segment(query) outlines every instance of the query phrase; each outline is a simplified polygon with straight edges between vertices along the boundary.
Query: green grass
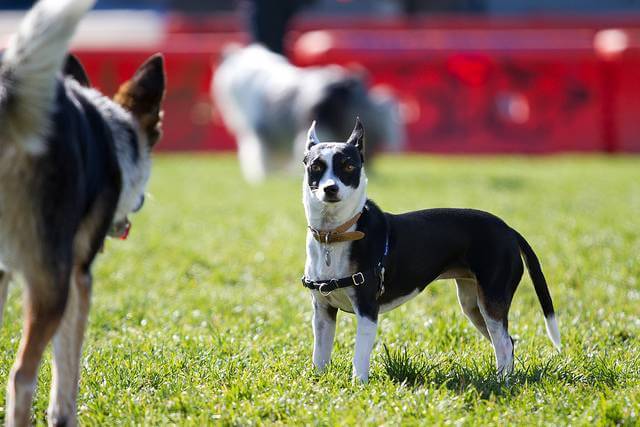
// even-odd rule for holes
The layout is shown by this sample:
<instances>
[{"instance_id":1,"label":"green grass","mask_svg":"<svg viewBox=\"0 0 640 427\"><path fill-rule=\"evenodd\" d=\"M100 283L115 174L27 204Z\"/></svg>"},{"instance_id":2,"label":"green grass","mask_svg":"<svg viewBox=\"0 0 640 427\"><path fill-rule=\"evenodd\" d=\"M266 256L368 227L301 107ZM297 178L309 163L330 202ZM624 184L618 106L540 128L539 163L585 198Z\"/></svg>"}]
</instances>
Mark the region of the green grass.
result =
<instances>
[{"instance_id":1,"label":"green grass","mask_svg":"<svg viewBox=\"0 0 640 427\"><path fill-rule=\"evenodd\" d=\"M340 313L333 363L324 375L314 373L311 363L312 340L310 296L298 281L303 269L305 223L301 202L299 178L278 177L255 189L243 184L233 157L158 156L149 190L152 194L126 242L110 241L96 266L93 304L84 353L79 408L82 425L235 424L405 424L636 425L640 424L640 161L633 157L472 158L388 157L380 160L376 174L369 179L369 195L390 212L437 206L475 207L496 213L525 235L541 258L557 311L565 351L556 355L545 333L541 311L527 276L515 296L510 317L511 333L517 341L515 374L508 385L495 379L491 347L460 313L452 281L435 282L419 297L382 317L368 386L352 386L350 377L355 321L352 315ZM20 334L20 289L13 286L0 339L0 378L6 382ZM34 409L36 423L44 423L50 378L49 353L41 372Z\"/></svg>"}]
</instances>

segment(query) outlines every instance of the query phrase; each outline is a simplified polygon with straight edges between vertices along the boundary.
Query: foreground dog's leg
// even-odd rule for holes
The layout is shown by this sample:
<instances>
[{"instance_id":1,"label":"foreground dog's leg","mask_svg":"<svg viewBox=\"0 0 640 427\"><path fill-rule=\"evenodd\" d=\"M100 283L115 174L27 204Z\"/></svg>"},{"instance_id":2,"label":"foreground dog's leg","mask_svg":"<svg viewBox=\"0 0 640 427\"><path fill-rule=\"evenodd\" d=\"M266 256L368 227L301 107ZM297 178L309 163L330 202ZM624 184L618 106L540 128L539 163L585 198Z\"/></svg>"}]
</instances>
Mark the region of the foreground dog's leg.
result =
<instances>
[{"instance_id":1,"label":"foreground dog's leg","mask_svg":"<svg viewBox=\"0 0 640 427\"><path fill-rule=\"evenodd\" d=\"M0 271L0 326L2 323L3 317L5 304L7 299L9 286L11 278L11 274L4 271Z\"/></svg>"},{"instance_id":2,"label":"foreground dog's leg","mask_svg":"<svg viewBox=\"0 0 640 427\"><path fill-rule=\"evenodd\" d=\"M494 303L490 304L481 301L479 307L486 324L494 350L496 361L498 377L506 378L512 373L514 366L514 349L512 340L508 332L508 322L507 318L508 306Z\"/></svg>"},{"instance_id":3,"label":"foreground dog's leg","mask_svg":"<svg viewBox=\"0 0 640 427\"><path fill-rule=\"evenodd\" d=\"M353 363L353 379L363 383L367 383L369 375L370 359L376 336L377 330L377 314L373 319L369 316L356 313L357 323L357 330L355 344L355 349Z\"/></svg>"},{"instance_id":4,"label":"foreground dog's leg","mask_svg":"<svg viewBox=\"0 0 640 427\"><path fill-rule=\"evenodd\" d=\"M75 269L73 279L70 287L69 298L63 319L53 339L53 375L48 412L48 421L50 426L76 426L76 419L77 407L76 403L80 373L80 363L83 339L89 311L92 281L90 272L84 269Z\"/></svg>"},{"instance_id":5,"label":"foreground dog's leg","mask_svg":"<svg viewBox=\"0 0 640 427\"><path fill-rule=\"evenodd\" d=\"M456 279L458 300L463 312L476 328L491 342L491 339L484 319L480 311L478 304L478 294L477 283L475 279Z\"/></svg>"},{"instance_id":6,"label":"foreground dog's leg","mask_svg":"<svg viewBox=\"0 0 640 427\"><path fill-rule=\"evenodd\" d=\"M318 371L322 372L330 362L335 333L337 309L330 306L319 301L314 294L313 301L314 312L313 315L313 326L314 340L313 361L314 365Z\"/></svg>"},{"instance_id":7,"label":"foreground dog's leg","mask_svg":"<svg viewBox=\"0 0 640 427\"><path fill-rule=\"evenodd\" d=\"M25 294L24 327L17 358L10 373L7 396L7 426L24 426L29 425L31 403L36 384L38 368L44 351L49 341L59 326L60 320L64 312L67 298L69 274L63 274L59 273L44 275L40 278L26 277L27 287Z\"/></svg>"}]
</instances>

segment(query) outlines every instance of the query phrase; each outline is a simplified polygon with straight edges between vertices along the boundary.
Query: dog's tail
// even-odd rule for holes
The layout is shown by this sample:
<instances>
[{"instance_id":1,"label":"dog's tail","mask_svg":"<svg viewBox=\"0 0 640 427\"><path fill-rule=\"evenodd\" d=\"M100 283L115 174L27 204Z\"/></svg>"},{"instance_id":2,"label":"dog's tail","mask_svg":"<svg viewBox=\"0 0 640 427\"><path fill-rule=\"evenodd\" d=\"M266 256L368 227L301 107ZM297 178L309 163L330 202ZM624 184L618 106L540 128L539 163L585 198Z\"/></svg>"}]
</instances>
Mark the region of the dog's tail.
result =
<instances>
[{"instance_id":1,"label":"dog's tail","mask_svg":"<svg viewBox=\"0 0 640 427\"><path fill-rule=\"evenodd\" d=\"M5 131L11 141L31 151L40 151L44 149L41 142L36 142L38 136L42 136L49 125L48 120L52 108L56 90L56 75L61 69L66 56L68 45L79 21L94 4L96 0L40 0L28 13L20 25L18 31L11 39L2 59L0 67L0 118Z\"/></svg>"},{"instance_id":2,"label":"dog's tail","mask_svg":"<svg viewBox=\"0 0 640 427\"><path fill-rule=\"evenodd\" d=\"M561 341L560 334L556 319L552 300L545 277L543 273L538 259L535 253L525 238L516 231L519 245L526 265L544 314L547 333L549 337L558 351L561 349Z\"/></svg>"}]
</instances>

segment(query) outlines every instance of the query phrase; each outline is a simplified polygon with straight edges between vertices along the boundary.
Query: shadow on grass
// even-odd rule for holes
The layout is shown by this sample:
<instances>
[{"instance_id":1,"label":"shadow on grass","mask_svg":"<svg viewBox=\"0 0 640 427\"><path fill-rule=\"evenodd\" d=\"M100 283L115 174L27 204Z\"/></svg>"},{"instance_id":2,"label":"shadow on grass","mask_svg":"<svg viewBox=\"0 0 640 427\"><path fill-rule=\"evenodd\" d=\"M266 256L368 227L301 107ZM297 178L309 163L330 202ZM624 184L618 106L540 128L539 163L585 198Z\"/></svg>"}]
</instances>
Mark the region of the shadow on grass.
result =
<instances>
[{"instance_id":1,"label":"shadow on grass","mask_svg":"<svg viewBox=\"0 0 640 427\"><path fill-rule=\"evenodd\" d=\"M493 396L517 395L524 386L545 382L562 385L581 384L598 388L610 388L621 385L625 382L640 379L640 359L622 363L614 357L584 355L573 357L557 355L539 363L528 363L517 358L515 370L506 382L496 375L493 360L489 357L470 360L461 363L456 361L441 359L435 361L416 356L410 356L405 348L391 351L384 345L383 364L387 374L393 381L409 386L416 387L429 384L443 386L452 391L461 394L471 389L475 390L482 399L487 399Z\"/></svg>"}]
</instances>

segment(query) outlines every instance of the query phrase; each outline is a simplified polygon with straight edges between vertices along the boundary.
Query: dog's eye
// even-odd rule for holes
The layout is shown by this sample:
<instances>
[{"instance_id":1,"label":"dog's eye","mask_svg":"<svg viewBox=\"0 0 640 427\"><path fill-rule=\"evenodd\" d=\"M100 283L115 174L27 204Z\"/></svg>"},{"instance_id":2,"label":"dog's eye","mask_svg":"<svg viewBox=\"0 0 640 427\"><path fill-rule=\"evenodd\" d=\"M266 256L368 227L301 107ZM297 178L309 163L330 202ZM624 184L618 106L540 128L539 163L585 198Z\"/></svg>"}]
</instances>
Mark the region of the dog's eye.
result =
<instances>
[{"instance_id":1,"label":"dog's eye","mask_svg":"<svg viewBox=\"0 0 640 427\"><path fill-rule=\"evenodd\" d=\"M355 166L354 166L351 164L347 164L344 166L344 170L347 172L353 172L355 170Z\"/></svg>"},{"instance_id":2,"label":"dog's eye","mask_svg":"<svg viewBox=\"0 0 640 427\"><path fill-rule=\"evenodd\" d=\"M322 166L320 164L316 163L315 163L310 166L310 170L313 172L320 172L322 170Z\"/></svg>"}]
</instances>

